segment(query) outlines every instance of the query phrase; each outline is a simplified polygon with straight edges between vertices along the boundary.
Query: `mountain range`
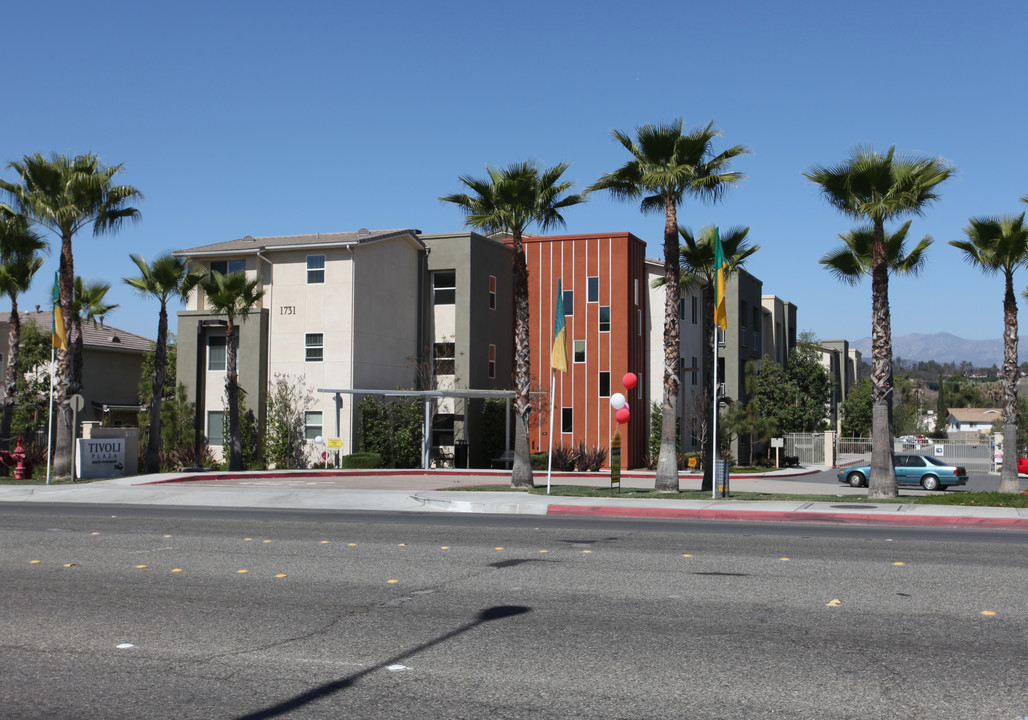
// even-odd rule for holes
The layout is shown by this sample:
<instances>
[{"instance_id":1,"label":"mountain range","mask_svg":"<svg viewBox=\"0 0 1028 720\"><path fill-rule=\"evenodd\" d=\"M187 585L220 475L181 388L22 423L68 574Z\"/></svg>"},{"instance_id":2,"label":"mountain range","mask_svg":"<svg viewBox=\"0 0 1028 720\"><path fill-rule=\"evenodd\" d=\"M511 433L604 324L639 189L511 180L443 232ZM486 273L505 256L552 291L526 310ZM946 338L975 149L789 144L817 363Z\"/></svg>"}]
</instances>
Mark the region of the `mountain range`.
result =
<instances>
[{"instance_id":1,"label":"mountain range","mask_svg":"<svg viewBox=\"0 0 1028 720\"><path fill-rule=\"evenodd\" d=\"M1003 338L984 340L969 340L944 332L932 334L911 334L893 337L893 356L908 361L928 361L933 360L939 363L970 361L975 367L989 368L993 365L1001 366L1003 359ZM865 361L871 362L871 337L866 337L850 343L851 347L860 351ZM1018 356L1020 360L1028 359L1025 355L1025 342L1019 342Z\"/></svg>"}]
</instances>

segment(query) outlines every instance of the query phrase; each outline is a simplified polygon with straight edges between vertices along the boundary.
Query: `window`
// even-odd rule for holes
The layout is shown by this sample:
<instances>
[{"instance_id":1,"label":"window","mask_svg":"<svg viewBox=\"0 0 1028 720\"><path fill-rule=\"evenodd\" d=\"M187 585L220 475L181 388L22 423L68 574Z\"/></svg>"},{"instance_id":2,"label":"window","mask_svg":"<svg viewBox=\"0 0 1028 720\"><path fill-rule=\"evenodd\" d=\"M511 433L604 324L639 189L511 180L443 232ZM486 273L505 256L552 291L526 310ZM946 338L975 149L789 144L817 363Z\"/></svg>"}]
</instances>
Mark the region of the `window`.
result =
<instances>
[{"instance_id":1,"label":"window","mask_svg":"<svg viewBox=\"0 0 1028 720\"><path fill-rule=\"evenodd\" d=\"M496 364L496 347L493 343L488 346L488 376L491 380L495 378Z\"/></svg>"},{"instance_id":2,"label":"window","mask_svg":"<svg viewBox=\"0 0 1028 720\"><path fill-rule=\"evenodd\" d=\"M698 359L694 355L691 359L692 363L691 383L695 387L698 383Z\"/></svg>"},{"instance_id":3,"label":"window","mask_svg":"<svg viewBox=\"0 0 1028 720\"><path fill-rule=\"evenodd\" d=\"M635 305L639 306L639 281L637 277L634 281L634 301Z\"/></svg>"},{"instance_id":4,"label":"window","mask_svg":"<svg viewBox=\"0 0 1028 720\"><path fill-rule=\"evenodd\" d=\"M210 264L210 271L217 272L223 275L227 275L233 273L245 271L245 260L232 260L228 261L212 261Z\"/></svg>"},{"instance_id":5,"label":"window","mask_svg":"<svg viewBox=\"0 0 1028 720\"><path fill-rule=\"evenodd\" d=\"M325 281L325 255L311 255L306 257L307 273L307 284L323 284Z\"/></svg>"},{"instance_id":6,"label":"window","mask_svg":"<svg viewBox=\"0 0 1028 720\"><path fill-rule=\"evenodd\" d=\"M685 315L685 299L680 296L678 307L679 318L680 320L684 319Z\"/></svg>"},{"instance_id":7,"label":"window","mask_svg":"<svg viewBox=\"0 0 1028 720\"><path fill-rule=\"evenodd\" d=\"M610 306L599 306L599 332L610 332Z\"/></svg>"},{"instance_id":8,"label":"window","mask_svg":"<svg viewBox=\"0 0 1028 720\"><path fill-rule=\"evenodd\" d=\"M684 385L685 359L679 356L678 363L678 371L677 373L679 385L680 387Z\"/></svg>"},{"instance_id":9,"label":"window","mask_svg":"<svg viewBox=\"0 0 1028 720\"><path fill-rule=\"evenodd\" d=\"M309 333L305 335L305 361L310 362L321 362L323 359L323 334L319 333Z\"/></svg>"},{"instance_id":10,"label":"window","mask_svg":"<svg viewBox=\"0 0 1028 720\"><path fill-rule=\"evenodd\" d=\"M643 379L643 372L636 372L637 380L637 387L636 385L637 393L637 398L640 399L643 397L643 386L644 388Z\"/></svg>"},{"instance_id":11,"label":"window","mask_svg":"<svg viewBox=\"0 0 1028 720\"><path fill-rule=\"evenodd\" d=\"M694 294L691 298L691 304L692 324L698 324L698 299Z\"/></svg>"},{"instance_id":12,"label":"window","mask_svg":"<svg viewBox=\"0 0 1028 720\"><path fill-rule=\"evenodd\" d=\"M321 411L307 411L304 416L305 422L305 435L306 439L312 441L322 434L322 427L323 420Z\"/></svg>"},{"instance_id":13,"label":"window","mask_svg":"<svg viewBox=\"0 0 1028 720\"><path fill-rule=\"evenodd\" d=\"M640 336L642 335L643 322L642 317L641 309L637 309L637 335Z\"/></svg>"},{"instance_id":14,"label":"window","mask_svg":"<svg viewBox=\"0 0 1028 720\"><path fill-rule=\"evenodd\" d=\"M496 310L496 276L490 275L489 278L489 310Z\"/></svg>"},{"instance_id":15,"label":"window","mask_svg":"<svg viewBox=\"0 0 1028 720\"><path fill-rule=\"evenodd\" d=\"M563 300L565 316L573 315L573 296L574 298L573 290L565 290L563 293Z\"/></svg>"},{"instance_id":16,"label":"window","mask_svg":"<svg viewBox=\"0 0 1028 720\"><path fill-rule=\"evenodd\" d=\"M444 271L438 271L433 274L433 303L436 305L451 305L455 304L456 281L456 274L454 270L448 270Z\"/></svg>"},{"instance_id":17,"label":"window","mask_svg":"<svg viewBox=\"0 0 1028 720\"><path fill-rule=\"evenodd\" d=\"M574 363L584 363L586 360L586 340L574 340Z\"/></svg>"},{"instance_id":18,"label":"window","mask_svg":"<svg viewBox=\"0 0 1028 720\"><path fill-rule=\"evenodd\" d=\"M610 397L610 371L601 371L599 374L599 397Z\"/></svg>"},{"instance_id":19,"label":"window","mask_svg":"<svg viewBox=\"0 0 1028 720\"><path fill-rule=\"evenodd\" d=\"M573 433L573 408L566 407L562 408L561 423L561 432L567 434Z\"/></svg>"},{"instance_id":20,"label":"window","mask_svg":"<svg viewBox=\"0 0 1028 720\"><path fill-rule=\"evenodd\" d=\"M450 446L454 445L455 435L454 431L455 423L455 415L451 413L438 413L432 418L431 429L431 444L434 446Z\"/></svg>"},{"instance_id":21,"label":"window","mask_svg":"<svg viewBox=\"0 0 1028 720\"><path fill-rule=\"evenodd\" d=\"M435 375L453 375L455 372L455 344L452 342L441 342L433 344L433 356L434 362L433 371Z\"/></svg>"},{"instance_id":22,"label":"window","mask_svg":"<svg viewBox=\"0 0 1028 720\"><path fill-rule=\"evenodd\" d=\"M226 371L226 349L227 345L226 336L222 335L208 337L208 370L215 371Z\"/></svg>"},{"instance_id":23,"label":"window","mask_svg":"<svg viewBox=\"0 0 1028 720\"><path fill-rule=\"evenodd\" d=\"M599 290L599 277L587 277L587 302L598 302Z\"/></svg>"},{"instance_id":24,"label":"window","mask_svg":"<svg viewBox=\"0 0 1028 720\"><path fill-rule=\"evenodd\" d=\"M225 415L224 411L208 411L207 416L207 433L208 445L212 447L221 447L224 443L224 427Z\"/></svg>"}]
</instances>

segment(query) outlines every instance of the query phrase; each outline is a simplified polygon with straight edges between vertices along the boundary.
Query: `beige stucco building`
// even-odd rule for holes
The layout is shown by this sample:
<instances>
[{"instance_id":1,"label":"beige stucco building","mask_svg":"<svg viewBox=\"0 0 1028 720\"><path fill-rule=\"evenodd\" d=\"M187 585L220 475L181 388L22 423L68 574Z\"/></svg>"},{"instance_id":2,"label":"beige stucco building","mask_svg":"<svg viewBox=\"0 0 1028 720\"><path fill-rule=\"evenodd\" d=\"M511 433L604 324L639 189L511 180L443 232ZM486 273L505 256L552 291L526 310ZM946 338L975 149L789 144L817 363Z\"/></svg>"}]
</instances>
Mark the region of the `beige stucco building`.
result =
<instances>
[{"instance_id":1,"label":"beige stucco building","mask_svg":"<svg viewBox=\"0 0 1028 720\"><path fill-rule=\"evenodd\" d=\"M187 257L203 269L214 269L223 273L245 271L248 277L259 278L264 295L259 305L238 328L239 383L246 394L246 407L259 414L258 421L263 428L268 385L279 375L312 389L337 388L394 390L415 387L417 358L426 341L419 301L424 292L426 252L417 230L405 229L371 231L364 229L354 232L245 238L180 250L174 254ZM222 420L225 409L225 320L206 306L204 294L197 290L178 314L178 377L197 406L197 431L204 434L215 451L222 445ZM306 437L341 438L343 454L354 452L357 443L353 396L316 393L305 413Z\"/></svg>"}]
</instances>

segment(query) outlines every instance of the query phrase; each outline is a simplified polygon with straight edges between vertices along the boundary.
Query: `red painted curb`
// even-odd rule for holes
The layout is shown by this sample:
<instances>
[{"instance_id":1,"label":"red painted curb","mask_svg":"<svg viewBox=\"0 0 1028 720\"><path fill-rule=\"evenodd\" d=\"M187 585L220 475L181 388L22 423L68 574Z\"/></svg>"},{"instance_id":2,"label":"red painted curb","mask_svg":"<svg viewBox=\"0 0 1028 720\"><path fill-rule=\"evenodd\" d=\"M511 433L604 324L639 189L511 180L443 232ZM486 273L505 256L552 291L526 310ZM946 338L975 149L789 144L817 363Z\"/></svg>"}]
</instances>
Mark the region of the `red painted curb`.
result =
<instances>
[{"instance_id":1,"label":"red painted curb","mask_svg":"<svg viewBox=\"0 0 1028 720\"><path fill-rule=\"evenodd\" d=\"M636 517L649 518L729 520L755 522L802 522L875 526L923 526L946 527L973 527L1028 530L1028 518L996 518L911 515L907 516L891 515L876 515L861 513L794 512L714 509L649 508L635 507L559 505L549 505L547 515L568 516Z\"/></svg>"}]
</instances>

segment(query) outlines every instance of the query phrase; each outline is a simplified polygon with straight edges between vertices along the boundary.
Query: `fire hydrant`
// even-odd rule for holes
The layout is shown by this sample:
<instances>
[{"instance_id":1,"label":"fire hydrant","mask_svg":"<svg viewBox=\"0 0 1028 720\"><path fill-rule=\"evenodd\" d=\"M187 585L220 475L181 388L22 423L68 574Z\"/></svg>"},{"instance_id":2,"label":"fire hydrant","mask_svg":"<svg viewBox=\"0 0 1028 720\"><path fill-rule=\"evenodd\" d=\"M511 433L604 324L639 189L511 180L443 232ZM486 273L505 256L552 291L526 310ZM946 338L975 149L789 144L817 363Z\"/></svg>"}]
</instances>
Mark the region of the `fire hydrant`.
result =
<instances>
[{"instance_id":1,"label":"fire hydrant","mask_svg":"<svg viewBox=\"0 0 1028 720\"><path fill-rule=\"evenodd\" d=\"M14 474L13 475L14 479L31 479L33 476L33 466L30 460L27 459L25 450L22 444L22 438L19 437L15 449L11 454L12 458L15 462Z\"/></svg>"}]
</instances>

